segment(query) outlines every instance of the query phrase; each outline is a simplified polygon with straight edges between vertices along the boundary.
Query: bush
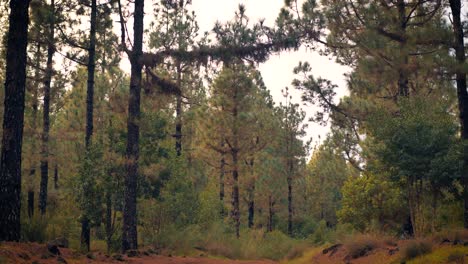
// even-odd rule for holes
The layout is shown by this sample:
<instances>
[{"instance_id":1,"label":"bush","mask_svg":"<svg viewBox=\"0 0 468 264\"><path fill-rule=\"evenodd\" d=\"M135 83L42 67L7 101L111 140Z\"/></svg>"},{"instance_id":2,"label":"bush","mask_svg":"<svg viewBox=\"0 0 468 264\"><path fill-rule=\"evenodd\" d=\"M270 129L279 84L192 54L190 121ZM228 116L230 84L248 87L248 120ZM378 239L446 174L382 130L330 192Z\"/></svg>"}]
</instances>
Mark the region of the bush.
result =
<instances>
[{"instance_id":1,"label":"bush","mask_svg":"<svg viewBox=\"0 0 468 264\"><path fill-rule=\"evenodd\" d=\"M46 232L48 224L48 219L45 217L43 217L36 215L31 218L22 219L21 228L21 238L23 241L32 242L44 243L48 239Z\"/></svg>"},{"instance_id":2,"label":"bush","mask_svg":"<svg viewBox=\"0 0 468 264\"><path fill-rule=\"evenodd\" d=\"M347 251L349 256L354 259L357 258L364 256L371 251L378 247L381 243L379 238L373 235L367 234L360 234L362 235L351 236L346 239L343 244Z\"/></svg>"},{"instance_id":3,"label":"bush","mask_svg":"<svg viewBox=\"0 0 468 264\"><path fill-rule=\"evenodd\" d=\"M286 256L291 258L300 256L307 247L305 243L291 238L280 231L274 231L266 234L263 229L241 229L241 234L238 240L233 229L230 225L220 221L214 221L212 225L208 227L204 225L190 225L182 229L176 225L166 226L160 233L151 235L152 246L170 252L176 255L187 255L200 254L200 251L205 254L224 257L232 259L266 259L279 260ZM148 241L145 237L143 241Z\"/></svg>"},{"instance_id":4,"label":"bush","mask_svg":"<svg viewBox=\"0 0 468 264\"><path fill-rule=\"evenodd\" d=\"M448 262L451 263L463 264L464 263L465 253L460 251L456 251L451 253L450 254L448 257Z\"/></svg>"},{"instance_id":5,"label":"bush","mask_svg":"<svg viewBox=\"0 0 468 264\"><path fill-rule=\"evenodd\" d=\"M410 241L403 247L402 252L402 257L404 261L410 260L415 258L429 253L432 252L432 243L428 240L414 240Z\"/></svg>"}]
</instances>

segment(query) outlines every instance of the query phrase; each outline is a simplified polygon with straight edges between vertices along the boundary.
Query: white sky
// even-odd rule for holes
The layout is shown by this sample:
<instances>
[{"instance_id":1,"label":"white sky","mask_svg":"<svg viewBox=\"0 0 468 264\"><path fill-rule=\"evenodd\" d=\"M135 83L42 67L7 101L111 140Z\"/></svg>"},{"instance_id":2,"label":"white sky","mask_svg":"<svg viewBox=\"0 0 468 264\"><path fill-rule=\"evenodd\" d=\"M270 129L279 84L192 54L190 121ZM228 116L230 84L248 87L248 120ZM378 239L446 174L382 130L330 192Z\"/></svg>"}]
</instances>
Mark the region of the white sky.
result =
<instances>
[{"instance_id":1,"label":"white sky","mask_svg":"<svg viewBox=\"0 0 468 264\"><path fill-rule=\"evenodd\" d=\"M339 98L347 93L347 91L343 74L349 71L349 68L339 65L331 58L324 57L313 51L307 51L304 47L297 51L284 52L278 55L274 55L266 62L261 64L259 68L261 72L265 83L277 104L284 100L282 95L281 90L290 85L294 77L292 70L301 61L308 61L312 67L312 72L314 76L319 77L320 76L331 80L340 87L337 92ZM239 4L243 4L246 8L246 13L252 23L260 19L265 19L265 25L273 25L280 10L283 6L284 0L193 0L190 9L195 11L200 28L200 33L211 30L216 21L225 22L230 20L234 17L234 13L238 8ZM328 130L328 128L309 122L307 132L307 139L311 137L317 142L319 134L323 139ZM152 18L151 12L152 10L151 1L146 1L145 6L145 26L147 26ZM293 97L293 101L300 103L300 92L294 90L290 87L290 92ZM314 107L308 106L302 106L308 116L313 116L315 113ZM124 59L122 67L129 69L128 59ZM129 31L132 27L129 23L128 27Z\"/></svg>"}]
</instances>

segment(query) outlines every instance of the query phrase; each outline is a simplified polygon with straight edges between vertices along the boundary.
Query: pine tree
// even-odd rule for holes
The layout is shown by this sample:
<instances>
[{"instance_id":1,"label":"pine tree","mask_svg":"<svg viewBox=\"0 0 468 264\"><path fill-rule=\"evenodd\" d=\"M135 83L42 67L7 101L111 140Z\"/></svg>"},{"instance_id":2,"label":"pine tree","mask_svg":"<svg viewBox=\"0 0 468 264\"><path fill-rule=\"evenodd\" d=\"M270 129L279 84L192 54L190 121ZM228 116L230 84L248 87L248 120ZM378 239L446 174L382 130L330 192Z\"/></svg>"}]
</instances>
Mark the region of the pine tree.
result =
<instances>
[{"instance_id":1,"label":"pine tree","mask_svg":"<svg viewBox=\"0 0 468 264\"><path fill-rule=\"evenodd\" d=\"M21 153L24 122L24 115L25 93L27 50L29 16L28 12L29 4L29 0L21 1L10 1L9 29L8 33L5 80L5 94L2 144L0 166L0 210L2 213L0 216L0 241L20 241L20 205L21 183Z\"/></svg>"}]
</instances>

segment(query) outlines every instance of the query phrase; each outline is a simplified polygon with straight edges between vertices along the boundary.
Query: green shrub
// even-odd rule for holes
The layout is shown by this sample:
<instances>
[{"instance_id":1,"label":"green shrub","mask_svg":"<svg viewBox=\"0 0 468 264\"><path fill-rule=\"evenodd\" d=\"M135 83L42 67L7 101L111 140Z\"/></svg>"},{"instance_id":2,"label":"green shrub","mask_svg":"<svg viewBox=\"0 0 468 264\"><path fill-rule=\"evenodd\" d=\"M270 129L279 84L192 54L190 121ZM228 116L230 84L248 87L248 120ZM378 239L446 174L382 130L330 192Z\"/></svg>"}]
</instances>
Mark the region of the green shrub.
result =
<instances>
[{"instance_id":1,"label":"green shrub","mask_svg":"<svg viewBox=\"0 0 468 264\"><path fill-rule=\"evenodd\" d=\"M410 241L403 247L402 252L402 257L404 261L410 260L415 258L429 253L432 252L432 244L430 241L426 240L413 240L411 241Z\"/></svg>"},{"instance_id":2,"label":"green shrub","mask_svg":"<svg viewBox=\"0 0 468 264\"><path fill-rule=\"evenodd\" d=\"M22 219L21 228L21 238L23 241L43 243L48 239L47 236L46 232L48 224L48 220L46 217L42 217L36 215L31 218Z\"/></svg>"}]
</instances>

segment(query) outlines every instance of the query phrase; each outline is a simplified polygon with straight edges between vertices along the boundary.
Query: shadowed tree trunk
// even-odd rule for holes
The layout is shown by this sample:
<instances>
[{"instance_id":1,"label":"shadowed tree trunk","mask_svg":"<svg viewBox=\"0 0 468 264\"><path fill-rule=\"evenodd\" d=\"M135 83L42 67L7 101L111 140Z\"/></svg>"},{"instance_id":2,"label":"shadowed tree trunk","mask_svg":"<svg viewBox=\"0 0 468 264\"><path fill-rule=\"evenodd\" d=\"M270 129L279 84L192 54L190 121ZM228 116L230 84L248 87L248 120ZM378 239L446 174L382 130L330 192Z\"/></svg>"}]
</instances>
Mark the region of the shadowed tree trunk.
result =
<instances>
[{"instance_id":1,"label":"shadowed tree trunk","mask_svg":"<svg viewBox=\"0 0 468 264\"><path fill-rule=\"evenodd\" d=\"M182 96L181 94L177 94L176 99L176 124L175 129L176 127L175 136L176 139L175 146L177 156L181 156L182 150ZM176 84L177 82L177 87L181 87L182 82L181 67L180 62L178 62L176 72L177 70L177 77Z\"/></svg>"},{"instance_id":2,"label":"shadowed tree trunk","mask_svg":"<svg viewBox=\"0 0 468 264\"><path fill-rule=\"evenodd\" d=\"M267 230L268 232L272 232L273 230L273 224L274 210L274 206L275 202L273 200L271 195L269 195L268 200L268 204L269 210L268 219Z\"/></svg>"},{"instance_id":3,"label":"shadowed tree trunk","mask_svg":"<svg viewBox=\"0 0 468 264\"><path fill-rule=\"evenodd\" d=\"M21 153L24 122L25 93L26 73L26 61L27 35L29 19L28 12L29 4L30 0L18 0L10 2L9 27L7 38L6 63L5 88L4 111L2 143L1 150L0 173L0 241L20 241L20 204L21 182Z\"/></svg>"},{"instance_id":4,"label":"shadowed tree trunk","mask_svg":"<svg viewBox=\"0 0 468 264\"><path fill-rule=\"evenodd\" d=\"M236 231L236 237L239 238L240 236L240 220L239 199L239 193L238 172L238 156L237 149L233 149L235 150L232 150L232 160L233 164L232 175L233 179L232 194L232 210L231 214L233 219Z\"/></svg>"},{"instance_id":5,"label":"shadowed tree trunk","mask_svg":"<svg viewBox=\"0 0 468 264\"><path fill-rule=\"evenodd\" d=\"M86 126L85 141L86 155L88 155L92 141L91 141L93 133L93 123L94 101L94 90L95 68L95 57L96 35L97 6L97 0L91 0L90 37L88 51L88 60L87 69L88 73L87 80L86 113ZM90 221L88 215L84 214L81 221L81 247L87 251L91 250L90 249ZM93 177L93 175L88 175L89 177Z\"/></svg>"},{"instance_id":6,"label":"shadowed tree trunk","mask_svg":"<svg viewBox=\"0 0 468 264\"><path fill-rule=\"evenodd\" d=\"M399 77L398 82L398 95L402 97L409 97L409 92L408 83L409 83L407 70L408 64L409 56L406 49L406 39L405 37L407 24L406 7L404 0L398 0L397 5L399 16L400 28L400 32L402 39L399 44L400 46L400 51L401 59L398 70Z\"/></svg>"},{"instance_id":7,"label":"shadowed tree trunk","mask_svg":"<svg viewBox=\"0 0 468 264\"><path fill-rule=\"evenodd\" d=\"M54 169L54 189L57 190L58 190L59 187L58 182L59 175L58 174L58 165L56 162Z\"/></svg>"},{"instance_id":8,"label":"shadowed tree trunk","mask_svg":"<svg viewBox=\"0 0 468 264\"><path fill-rule=\"evenodd\" d=\"M457 92L459 112L459 116L461 131L461 135L464 142L463 153L462 177L461 181L464 188L463 194L464 210L464 227L468 229L468 140L468 101L467 82L466 73L463 68L466 58L464 46L464 37L463 26L461 20L461 0L449 0L452 13L452 19L454 35L454 41L453 46L455 50L455 54L457 63L456 76Z\"/></svg>"},{"instance_id":9,"label":"shadowed tree trunk","mask_svg":"<svg viewBox=\"0 0 468 264\"><path fill-rule=\"evenodd\" d=\"M249 163L249 165L251 172L251 181L253 181L249 184L251 185L248 190L248 226L249 228L253 228L254 224L255 204L254 200L255 196L255 192L254 163L254 158L252 158Z\"/></svg>"},{"instance_id":10,"label":"shadowed tree trunk","mask_svg":"<svg viewBox=\"0 0 468 264\"><path fill-rule=\"evenodd\" d=\"M138 170L139 148L139 132L140 110L141 83L142 71L142 63L141 59L142 55L144 7L144 0L135 0L134 21L134 45L129 57L131 64L130 95L129 94L127 129L128 131L127 138L126 160L127 158L126 169L127 171L124 182L124 203L123 216L122 239L122 251L133 249L137 249L137 210L136 206L137 200L137 184Z\"/></svg>"},{"instance_id":11,"label":"shadowed tree trunk","mask_svg":"<svg viewBox=\"0 0 468 264\"><path fill-rule=\"evenodd\" d=\"M51 0L50 9L50 22L48 31L47 56L47 60L46 71L44 81L43 115L42 147L41 150L41 160L40 165L41 175L39 199L39 207L41 215L45 215L47 206L48 184L48 177L49 141L50 119L50 97L51 83L53 72L53 58L55 51L54 28L55 30L55 0Z\"/></svg>"},{"instance_id":12,"label":"shadowed tree trunk","mask_svg":"<svg viewBox=\"0 0 468 264\"><path fill-rule=\"evenodd\" d=\"M290 157L289 159L288 157L288 175L287 179L288 191L288 235L292 236L292 224L293 208L292 203L293 199L292 182L293 166L293 162Z\"/></svg>"},{"instance_id":13,"label":"shadowed tree trunk","mask_svg":"<svg viewBox=\"0 0 468 264\"><path fill-rule=\"evenodd\" d=\"M225 154L221 152L220 168L219 187L219 195L221 206L220 212L221 216L221 218L224 218L225 213L224 210L224 206L225 186L224 180L225 176L225 165L226 167ZM224 142L221 142L221 149L225 148L224 147Z\"/></svg>"}]
</instances>

